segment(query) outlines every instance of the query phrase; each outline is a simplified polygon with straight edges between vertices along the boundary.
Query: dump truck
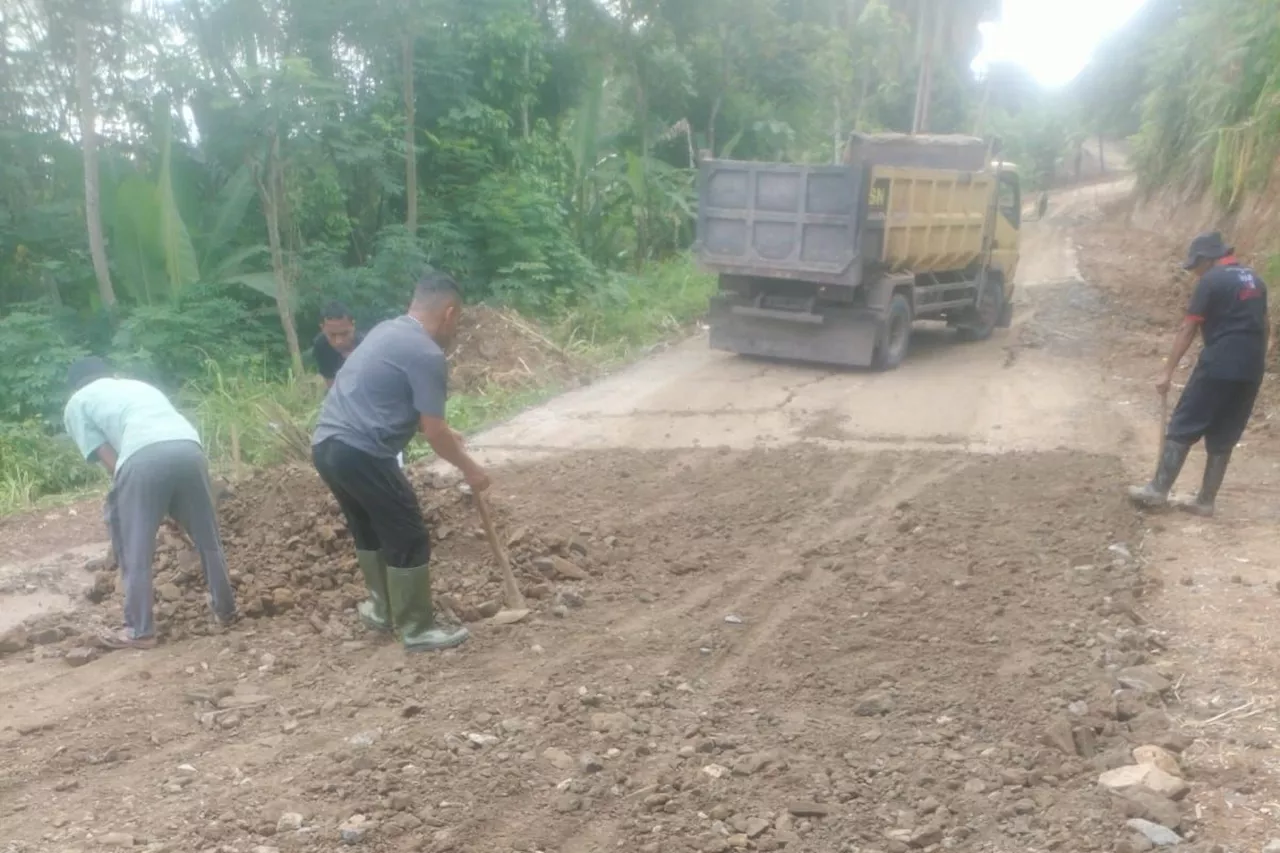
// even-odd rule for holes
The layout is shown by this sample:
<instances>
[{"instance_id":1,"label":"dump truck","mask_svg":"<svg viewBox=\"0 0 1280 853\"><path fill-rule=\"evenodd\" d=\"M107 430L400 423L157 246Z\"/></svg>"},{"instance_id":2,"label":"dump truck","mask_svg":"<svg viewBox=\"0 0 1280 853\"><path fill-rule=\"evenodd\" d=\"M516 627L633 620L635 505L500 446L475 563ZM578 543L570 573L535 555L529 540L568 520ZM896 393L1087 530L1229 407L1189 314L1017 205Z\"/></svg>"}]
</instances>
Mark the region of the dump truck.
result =
<instances>
[{"instance_id":1,"label":"dump truck","mask_svg":"<svg viewBox=\"0 0 1280 853\"><path fill-rule=\"evenodd\" d=\"M810 165L706 159L700 162L696 254L701 265L720 276L709 314L711 347L735 353L836 365L893 369L907 353L914 320L947 322L965 340L982 340L1011 323L1014 274L1017 266L1021 205L1017 168L995 158L997 148L976 137L854 133L846 144L842 164Z\"/></svg>"}]
</instances>

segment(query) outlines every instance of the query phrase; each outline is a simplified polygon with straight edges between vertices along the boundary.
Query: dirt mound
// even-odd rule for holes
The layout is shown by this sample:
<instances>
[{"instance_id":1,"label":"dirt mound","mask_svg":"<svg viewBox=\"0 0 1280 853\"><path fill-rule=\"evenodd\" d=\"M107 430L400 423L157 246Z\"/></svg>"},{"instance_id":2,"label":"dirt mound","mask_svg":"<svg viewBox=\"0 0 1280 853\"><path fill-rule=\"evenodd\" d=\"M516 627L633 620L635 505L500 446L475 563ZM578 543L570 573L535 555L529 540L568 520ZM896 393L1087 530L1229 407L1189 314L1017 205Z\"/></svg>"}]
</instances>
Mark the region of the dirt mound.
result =
<instances>
[{"instance_id":1,"label":"dirt mound","mask_svg":"<svg viewBox=\"0 0 1280 853\"><path fill-rule=\"evenodd\" d=\"M506 389L575 381L590 374L589 366L570 355L547 338L527 321L512 312L478 304L463 311L455 349L451 355L451 388L466 393L480 392L495 385Z\"/></svg>"}]
</instances>

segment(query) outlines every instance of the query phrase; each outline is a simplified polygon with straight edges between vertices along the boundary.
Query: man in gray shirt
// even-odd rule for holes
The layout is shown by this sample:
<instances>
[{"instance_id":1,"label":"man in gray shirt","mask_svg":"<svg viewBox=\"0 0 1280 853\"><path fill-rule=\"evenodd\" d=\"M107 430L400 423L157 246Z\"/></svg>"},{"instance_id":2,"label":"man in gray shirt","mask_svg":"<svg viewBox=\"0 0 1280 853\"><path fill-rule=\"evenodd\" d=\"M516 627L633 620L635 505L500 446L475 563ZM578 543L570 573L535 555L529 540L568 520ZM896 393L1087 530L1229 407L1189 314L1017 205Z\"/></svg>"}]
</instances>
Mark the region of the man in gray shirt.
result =
<instances>
[{"instance_id":1,"label":"man in gray shirt","mask_svg":"<svg viewBox=\"0 0 1280 853\"><path fill-rule=\"evenodd\" d=\"M489 479L445 421L448 366L445 353L456 333L463 300L452 277L432 271L417 284L408 313L375 326L347 359L324 402L312 443L314 466L337 500L350 529L369 596L357 609L363 623L374 630L398 630L407 651L452 648L470 637L465 627L442 627L436 623L432 605L429 570L430 542L417 497L395 458L420 431L438 455L458 468L475 493L488 489Z\"/></svg>"}]
</instances>

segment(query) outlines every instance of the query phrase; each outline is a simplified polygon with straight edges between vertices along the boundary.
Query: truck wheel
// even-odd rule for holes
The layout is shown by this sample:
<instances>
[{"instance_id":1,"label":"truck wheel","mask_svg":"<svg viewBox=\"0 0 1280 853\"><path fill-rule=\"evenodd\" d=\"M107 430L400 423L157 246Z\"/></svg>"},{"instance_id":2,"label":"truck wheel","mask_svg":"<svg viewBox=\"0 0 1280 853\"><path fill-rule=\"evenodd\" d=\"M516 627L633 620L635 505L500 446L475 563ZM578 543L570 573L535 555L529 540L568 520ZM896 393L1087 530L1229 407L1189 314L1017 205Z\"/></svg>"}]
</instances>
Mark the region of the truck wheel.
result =
<instances>
[{"instance_id":1,"label":"truck wheel","mask_svg":"<svg viewBox=\"0 0 1280 853\"><path fill-rule=\"evenodd\" d=\"M981 307L972 310L967 323L958 327L957 334L960 340L968 342L984 341L990 338L1005 312L1004 288L1002 282L997 277L989 277L983 286Z\"/></svg>"},{"instance_id":2,"label":"truck wheel","mask_svg":"<svg viewBox=\"0 0 1280 853\"><path fill-rule=\"evenodd\" d=\"M877 370L891 370L899 366L907 353L911 334L912 314L908 300L901 294L894 294L880 332L880 339L877 344L873 358L872 367Z\"/></svg>"}]
</instances>

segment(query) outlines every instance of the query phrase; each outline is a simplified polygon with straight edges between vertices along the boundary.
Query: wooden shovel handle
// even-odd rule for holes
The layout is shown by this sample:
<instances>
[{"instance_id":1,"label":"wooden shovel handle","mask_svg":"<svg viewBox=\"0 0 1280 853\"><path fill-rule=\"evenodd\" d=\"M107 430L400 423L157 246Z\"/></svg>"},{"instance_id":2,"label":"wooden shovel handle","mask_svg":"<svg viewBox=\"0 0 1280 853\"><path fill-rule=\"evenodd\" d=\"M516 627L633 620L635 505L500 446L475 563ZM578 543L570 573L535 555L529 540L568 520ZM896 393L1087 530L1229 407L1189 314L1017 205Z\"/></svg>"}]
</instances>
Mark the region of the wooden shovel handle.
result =
<instances>
[{"instance_id":1,"label":"wooden shovel handle","mask_svg":"<svg viewBox=\"0 0 1280 853\"><path fill-rule=\"evenodd\" d=\"M478 512L487 538L502 573L505 603L509 609L526 609L525 600L513 573L508 555L497 535L488 503L483 493L477 492L473 494Z\"/></svg>"}]
</instances>

